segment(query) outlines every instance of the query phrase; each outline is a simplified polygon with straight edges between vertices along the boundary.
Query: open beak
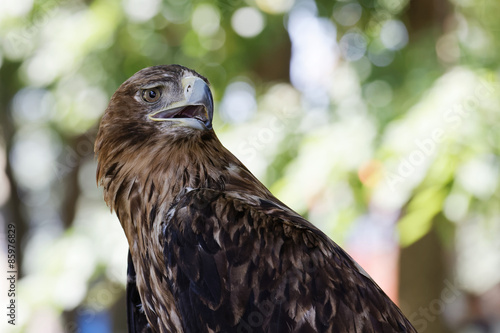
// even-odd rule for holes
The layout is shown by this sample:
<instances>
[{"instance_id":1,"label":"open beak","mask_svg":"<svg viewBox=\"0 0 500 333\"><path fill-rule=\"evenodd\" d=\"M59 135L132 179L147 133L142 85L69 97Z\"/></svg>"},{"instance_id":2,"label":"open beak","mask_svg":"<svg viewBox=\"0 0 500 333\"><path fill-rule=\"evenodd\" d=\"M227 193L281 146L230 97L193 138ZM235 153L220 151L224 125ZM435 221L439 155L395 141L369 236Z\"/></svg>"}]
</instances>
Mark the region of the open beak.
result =
<instances>
[{"instance_id":1,"label":"open beak","mask_svg":"<svg viewBox=\"0 0 500 333\"><path fill-rule=\"evenodd\" d=\"M209 87L205 81L198 77L191 76L181 79L184 97L182 100L172 103L166 108L148 115L149 118L154 121L174 121L186 126L201 129L212 129L213 107L213 98Z\"/></svg>"}]
</instances>

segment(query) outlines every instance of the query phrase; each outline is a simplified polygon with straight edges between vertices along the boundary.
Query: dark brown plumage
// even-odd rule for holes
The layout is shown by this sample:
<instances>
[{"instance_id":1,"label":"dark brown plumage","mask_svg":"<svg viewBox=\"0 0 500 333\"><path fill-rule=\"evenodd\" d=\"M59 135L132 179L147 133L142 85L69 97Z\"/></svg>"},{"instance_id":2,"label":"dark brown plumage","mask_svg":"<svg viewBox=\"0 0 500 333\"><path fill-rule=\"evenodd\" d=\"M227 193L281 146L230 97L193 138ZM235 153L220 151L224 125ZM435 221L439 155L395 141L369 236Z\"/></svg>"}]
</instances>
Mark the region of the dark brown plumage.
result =
<instances>
[{"instance_id":1,"label":"dark brown plumage","mask_svg":"<svg viewBox=\"0 0 500 333\"><path fill-rule=\"evenodd\" d=\"M144 68L122 84L113 96L101 122L95 148L98 158L97 181L103 186L105 202L117 213L130 245L129 280L127 289L129 329L133 332L416 332L406 318L378 286L362 272L351 258L322 232L278 200L253 176L241 162L222 146L211 127L213 106L207 80L192 70L176 65Z\"/></svg>"}]
</instances>

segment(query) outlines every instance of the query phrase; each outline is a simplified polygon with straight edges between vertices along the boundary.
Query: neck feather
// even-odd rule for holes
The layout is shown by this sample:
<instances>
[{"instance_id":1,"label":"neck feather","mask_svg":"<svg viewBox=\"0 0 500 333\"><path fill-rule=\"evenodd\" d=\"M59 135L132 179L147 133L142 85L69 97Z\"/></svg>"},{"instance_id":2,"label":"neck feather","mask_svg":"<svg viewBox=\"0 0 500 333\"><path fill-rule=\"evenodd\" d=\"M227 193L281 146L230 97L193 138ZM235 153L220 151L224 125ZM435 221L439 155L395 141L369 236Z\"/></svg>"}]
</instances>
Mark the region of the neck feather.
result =
<instances>
[{"instance_id":1,"label":"neck feather","mask_svg":"<svg viewBox=\"0 0 500 333\"><path fill-rule=\"evenodd\" d=\"M109 207L116 212L124 229L131 247L138 234L149 228L159 227L161 221L155 220L163 217L177 195L186 188L207 188L248 192L268 198L273 198L269 192L246 168L238 159L222 146L212 129L211 131L191 131L188 135L172 135L160 137L150 137L140 141L131 136L127 143L114 144L99 140L96 149L98 156L97 180L104 189L104 198Z\"/></svg>"}]
</instances>

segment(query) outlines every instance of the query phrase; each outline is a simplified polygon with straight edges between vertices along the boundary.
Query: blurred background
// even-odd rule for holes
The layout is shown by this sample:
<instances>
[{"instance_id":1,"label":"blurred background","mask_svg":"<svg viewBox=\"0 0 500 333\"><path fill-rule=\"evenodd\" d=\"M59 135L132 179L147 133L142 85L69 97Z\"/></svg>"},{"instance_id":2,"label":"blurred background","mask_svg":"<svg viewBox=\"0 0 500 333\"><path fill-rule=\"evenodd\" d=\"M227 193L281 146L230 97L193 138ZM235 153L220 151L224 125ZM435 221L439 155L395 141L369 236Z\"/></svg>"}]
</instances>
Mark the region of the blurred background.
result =
<instances>
[{"instance_id":1,"label":"blurred background","mask_svg":"<svg viewBox=\"0 0 500 333\"><path fill-rule=\"evenodd\" d=\"M500 19L500 3L496 0L363 0L191 0L18 0L0 2L0 223L1 227L0 278L2 309L8 305L8 229L15 229L18 278L16 289L16 326L7 324L6 310L2 310L2 332L126 332L124 293L127 245L119 223L102 201L102 191L96 187L93 144L99 121L115 89L135 72L150 65L177 63L193 68L211 80L217 111L214 127L221 140L280 199L321 228L359 262L405 312L419 332L500 332L500 127Z\"/></svg>"}]
</instances>

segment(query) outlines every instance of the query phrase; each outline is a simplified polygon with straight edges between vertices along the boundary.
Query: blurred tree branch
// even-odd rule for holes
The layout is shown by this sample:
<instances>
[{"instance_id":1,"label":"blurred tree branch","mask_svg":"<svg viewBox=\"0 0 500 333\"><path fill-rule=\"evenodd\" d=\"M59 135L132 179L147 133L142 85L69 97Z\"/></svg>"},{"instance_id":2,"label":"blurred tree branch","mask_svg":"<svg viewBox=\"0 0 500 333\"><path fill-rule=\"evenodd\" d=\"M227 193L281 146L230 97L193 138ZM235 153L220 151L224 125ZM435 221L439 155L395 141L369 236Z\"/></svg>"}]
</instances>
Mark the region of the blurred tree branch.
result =
<instances>
[{"instance_id":1,"label":"blurred tree branch","mask_svg":"<svg viewBox=\"0 0 500 333\"><path fill-rule=\"evenodd\" d=\"M13 174L12 165L8 156L13 145L13 139L16 131L11 113L11 106L12 100L15 94L23 85L19 80L18 73L20 63L5 61L0 68L0 103L1 131L7 155L6 172L8 178L11 186L11 194L6 204L2 209L7 219L5 223L14 223L16 226L17 265L19 277L23 277L23 264L24 260L23 246L26 236L29 231L28 222L26 219L26 214L23 214L24 208L20 197L22 189L18 187L16 180Z\"/></svg>"}]
</instances>

